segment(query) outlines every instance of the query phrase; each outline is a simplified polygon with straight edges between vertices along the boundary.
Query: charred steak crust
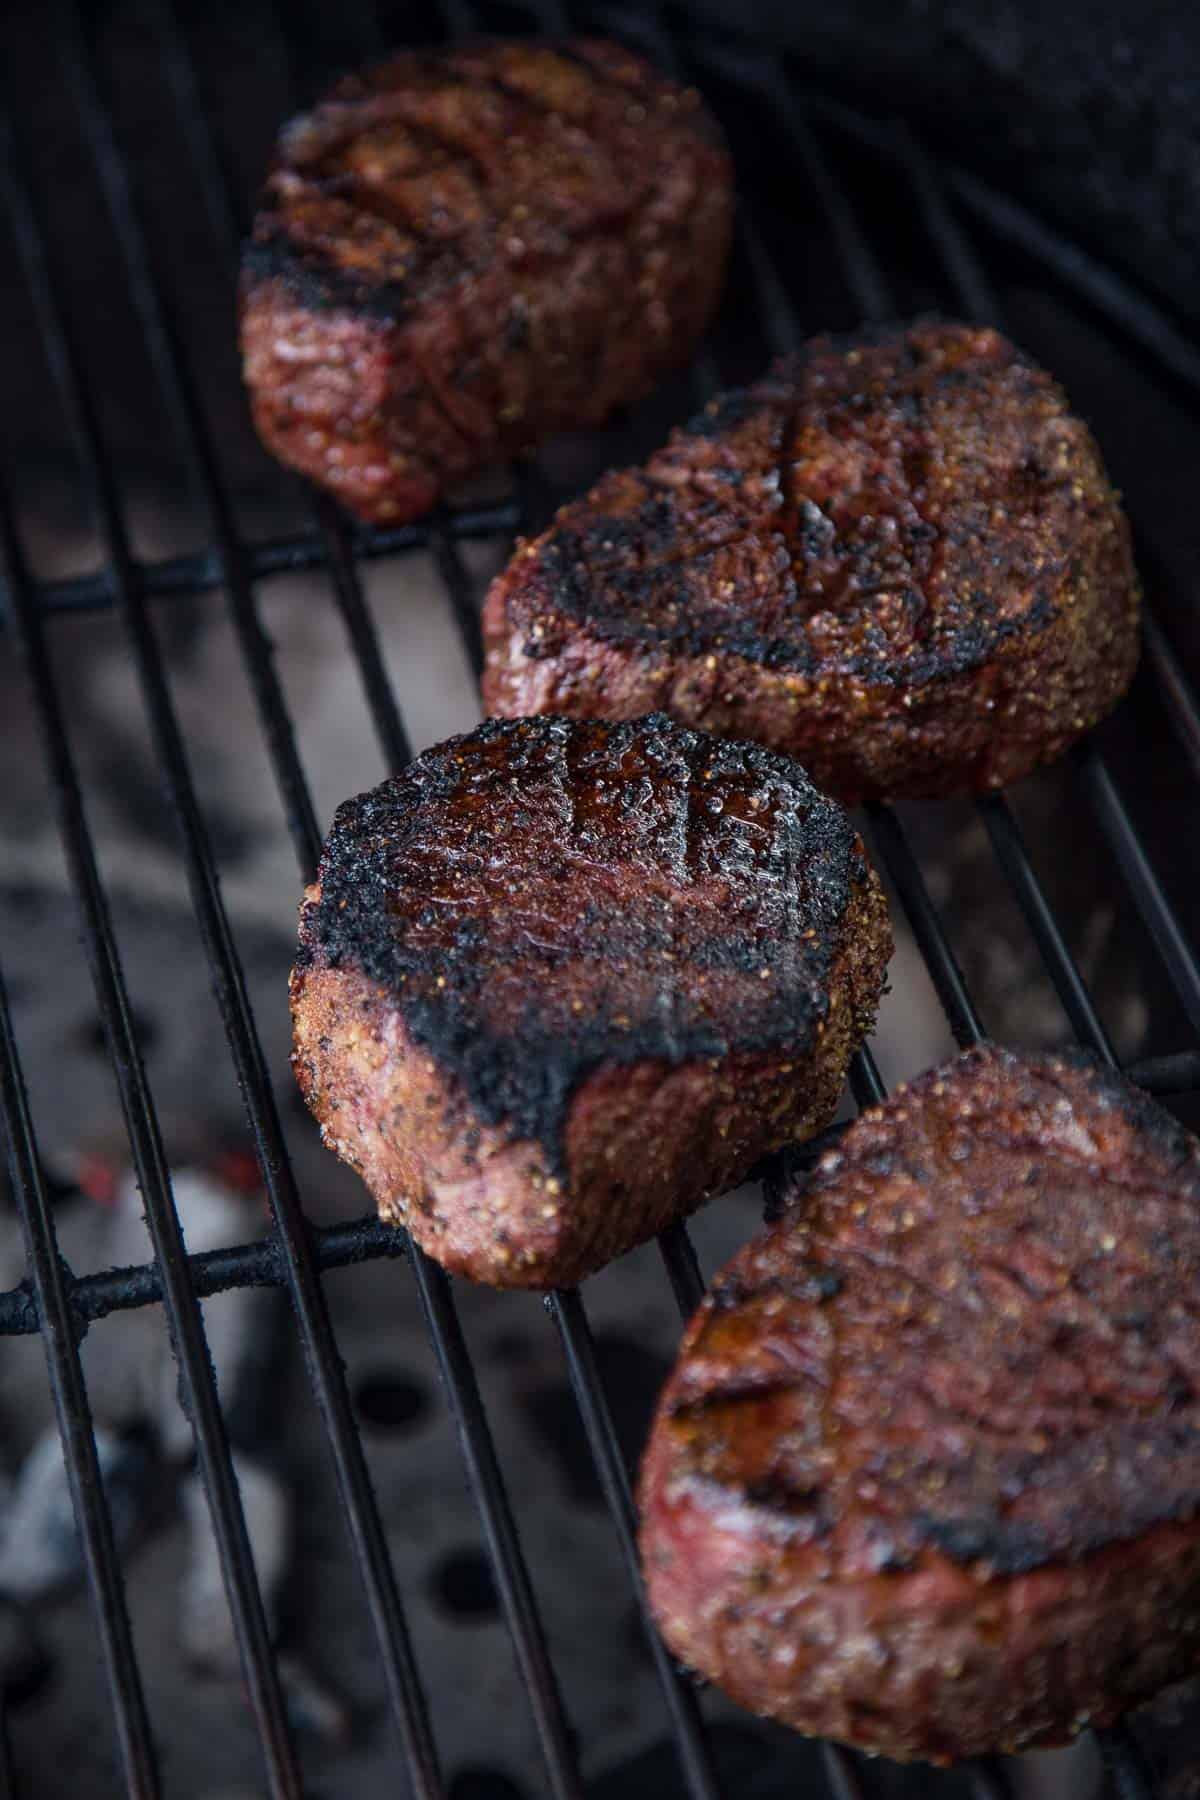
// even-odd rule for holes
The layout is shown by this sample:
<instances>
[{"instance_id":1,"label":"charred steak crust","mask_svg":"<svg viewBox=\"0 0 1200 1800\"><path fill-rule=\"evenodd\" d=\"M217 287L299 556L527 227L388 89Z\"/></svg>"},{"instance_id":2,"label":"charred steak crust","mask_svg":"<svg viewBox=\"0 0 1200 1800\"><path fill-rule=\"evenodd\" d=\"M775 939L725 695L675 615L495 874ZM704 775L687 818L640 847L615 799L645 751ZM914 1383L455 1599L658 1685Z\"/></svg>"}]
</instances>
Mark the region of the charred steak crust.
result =
<instances>
[{"instance_id":1,"label":"charred steak crust","mask_svg":"<svg viewBox=\"0 0 1200 1800\"><path fill-rule=\"evenodd\" d=\"M242 270L242 340L245 376L260 437L279 458L332 489L346 505L370 521L413 518L469 472L560 429L596 425L689 355L718 303L731 227L732 171L719 129L697 96L614 44L580 38L559 43L487 43L405 54L342 82L320 105L285 128Z\"/></svg>"},{"instance_id":2,"label":"charred steak crust","mask_svg":"<svg viewBox=\"0 0 1200 1800\"><path fill-rule=\"evenodd\" d=\"M872 1022L891 945L884 898L856 833L839 806L815 791L798 765L761 747L715 740L655 717L624 724L493 720L420 756L403 774L340 808L303 910L292 992L297 1077L331 1144L363 1174L385 1214L404 1218L425 1246L454 1268L501 1284L546 1285L573 1280L737 1180L769 1149L820 1128L835 1108L850 1055Z\"/></svg>"},{"instance_id":3,"label":"charred steak crust","mask_svg":"<svg viewBox=\"0 0 1200 1800\"><path fill-rule=\"evenodd\" d=\"M724 395L644 465L606 475L587 497L564 507L547 533L522 546L491 588L485 611L487 705L496 714L633 715L657 706L694 727L758 739L800 758L817 785L849 802L896 795L930 795L1003 785L1056 755L1112 708L1130 682L1137 657L1138 592L1126 522L1090 435L1055 382L991 329L925 322L844 339L818 338L748 391Z\"/></svg>"},{"instance_id":4,"label":"charred steak crust","mask_svg":"<svg viewBox=\"0 0 1200 1800\"><path fill-rule=\"evenodd\" d=\"M1200 1145L1144 1094L1079 1055L1025 1057L987 1045L925 1075L859 1119L794 1194L790 1214L732 1261L691 1324L654 1424L641 1475L642 1548L651 1601L672 1649L747 1705L800 1728L899 1756L943 1759L1067 1740L1088 1721L1103 1723L1196 1667L1200 1648Z\"/></svg>"}]
</instances>

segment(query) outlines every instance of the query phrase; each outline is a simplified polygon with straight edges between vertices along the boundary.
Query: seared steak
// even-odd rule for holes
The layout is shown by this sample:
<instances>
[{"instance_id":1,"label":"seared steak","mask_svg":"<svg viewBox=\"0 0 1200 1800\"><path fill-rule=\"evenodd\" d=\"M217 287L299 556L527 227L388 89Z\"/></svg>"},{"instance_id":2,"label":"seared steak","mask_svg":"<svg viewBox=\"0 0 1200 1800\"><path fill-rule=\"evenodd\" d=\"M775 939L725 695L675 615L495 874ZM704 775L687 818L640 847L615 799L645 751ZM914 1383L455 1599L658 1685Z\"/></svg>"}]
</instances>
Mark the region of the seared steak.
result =
<instances>
[{"instance_id":1,"label":"seared steak","mask_svg":"<svg viewBox=\"0 0 1200 1800\"><path fill-rule=\"evenodd\" d=\"M690 1327L651 1435L641 1477L643 1559L652 1602L669 1645L746 1705L802 1729L901 1757L949 1758L1067 1740L1090 1721L1100 1725L1197 1666L1200 1635L1200 1146L1140 1091L1077 1056L1027 1057L985 1046L925 1075L859 1119L794 1194L790 1213L727 1266Z\"/></svg>"},{"instance_id":2,"label":"seared steak","mask_svg":"<svg viewBox=\"0 0 1200 1800\"><path fill-rule=\"evenodd\" d=\"M926 323L847 341L818 339L749 391L724 395L643 467L610 474L518 553L492 586L485 610L486 700L493 713L628 717L659 707L692 726L759 740L800 758L818 785L846 800L999 787L1060 752L1114 706L1136 664L1138 597L1127 526L1092 439L1053 381L992 330Z\"/></svg>"},{"instance_id":3,"label":"seared steak","mask_svg":"<svg viewBox=\"0 0 1200 1800\"><path fill-rule=\"evenodd\" d=\"M620 725L547 719L489 723L422 754L402 775L339 808L315 885L306 895L292 986L296 1076L330 1146L361 1173L385 1218L401 1221L447 1267L500 1286L570 1284L737 1181L770 1149L819 1129L834 1112L850 1056L872 1023L891 946L885 899L852 825L793 762L755 746L718 742L657 717Z\"/></svg>"},{"instance_id":4,"label":"seared steak","mask_svg":"<svg viewBox=\"0 0 1200 1800\"><path fill-rule=\"evenodd\" d=\"M286 128L244 265L241 303L244 366L258 432L277 457L327 486L365 520L394 521L415 517L471 471L563 428L596 425L690 355L719 298L731 226L732 169L718 129L694 91L677 86L616 45L580 38L559 44L491 43L400 56L341 83L324 102Z\"/></svg>"}]
</instances>

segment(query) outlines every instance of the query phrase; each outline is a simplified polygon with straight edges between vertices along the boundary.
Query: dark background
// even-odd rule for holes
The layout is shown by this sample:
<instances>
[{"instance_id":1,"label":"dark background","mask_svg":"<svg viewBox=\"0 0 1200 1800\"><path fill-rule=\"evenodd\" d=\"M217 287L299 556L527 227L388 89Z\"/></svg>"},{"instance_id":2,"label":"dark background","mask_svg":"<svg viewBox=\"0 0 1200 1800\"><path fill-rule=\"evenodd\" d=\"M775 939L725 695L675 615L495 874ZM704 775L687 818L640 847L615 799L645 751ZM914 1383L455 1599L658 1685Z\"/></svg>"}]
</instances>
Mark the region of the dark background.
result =
<instances>
[{"instance_id":1,"label":"dark background","mask_svg":"<svg viewBox=\"0 0 1200 1800\"><path fill-rule=\"evenodd\" d=\"M913 119L928 142L940 144L1073 231L1078 240L1141 279L1189 320L1200 318L1200 9L1181 0L843 0L830 6L778 0L694 0L686 12L786 46L810 77Z\"/></svg>"}]
</instances>

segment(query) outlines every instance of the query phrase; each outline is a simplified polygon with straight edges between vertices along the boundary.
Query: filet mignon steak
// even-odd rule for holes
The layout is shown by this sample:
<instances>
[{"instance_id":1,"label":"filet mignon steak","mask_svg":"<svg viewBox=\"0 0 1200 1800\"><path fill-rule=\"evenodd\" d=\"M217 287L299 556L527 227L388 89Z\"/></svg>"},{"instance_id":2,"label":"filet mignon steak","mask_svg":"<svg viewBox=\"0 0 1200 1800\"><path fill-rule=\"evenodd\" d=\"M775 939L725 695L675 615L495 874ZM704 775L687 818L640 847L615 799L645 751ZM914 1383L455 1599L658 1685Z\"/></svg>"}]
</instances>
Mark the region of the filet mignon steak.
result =
<instances>
[{"instance_id":1,"label":"filet mignon steak","mask_svg":"<svg viewBox=\"0 0 1200 1800\"><path fill-rule=\"evenodd\" d=\"M715 309L722 285L732 217L732 170L719 130L698 97L614 44L582 38L557 44L491 42L437 51L407 52L341 83L320 105L285 128L242 271L243 366L259 435L278 458L326 486L362 518L379 522L412 519L473 471L560 429L595 426L689 356Z\"/></svg>"},{"instance_id":2,"label":"filet mignon steak","mask_svg":"<svg viewBox=\"0 0 1200 1800\"><path fill-rule=\"evenodd\" d=\"M801 759L816 784L846 801L996 788L1058 754L1113 707L1130 682L1137 657L1138 595L1126 522L1090 434L1053 381L990 328L924 323L849 340L818 339L751 389L723 396L643 467L610 474L517 554L491 587L485 611L485 698L492 713L629 717L657 707L698 728L759 740Z\"/></svg>"},{"instance_id":3,"label":"filet mignon steak","mask_svg":"<svg viewBox=\"0 0 1200 1800\"><path fill-rule=\"evenodd\" d=\"M297 1079L332 1149L361 1172L384 1217L403 1223L447 1267L500 1286L569 1284L740 1180L764 1153L824 1126L836 1106L850 1056L872 1023L891 946L885 899L856 832L838 805L816 792L797 764L757 746L720 742L656 717L618 725L560 720L494 721L422 754L403 774L340 808L301 916L300 949L291 986Z\"/></svg>"},{"instance_id":4,"label":"filet mignon steak","mask_svg":"<svg viewBox=\"0 0 1200 1800\"><path fill-rule=\"evenodd\" d=\"M1066 1741L1088 1722L1102 1724L1197 1666L1200 1638L1200 1146L1148 1098L1118 1077L1071 1055L1031 1058L985 1046L923 1076L859 1119L798 1189L788 1215L725 1268L691 1325L653 1428L641 1475L642 1548L651 1601L669 1645L745 1705L804 1730L900 1757L950 1758Z\"/></svg>"}]
</instances>

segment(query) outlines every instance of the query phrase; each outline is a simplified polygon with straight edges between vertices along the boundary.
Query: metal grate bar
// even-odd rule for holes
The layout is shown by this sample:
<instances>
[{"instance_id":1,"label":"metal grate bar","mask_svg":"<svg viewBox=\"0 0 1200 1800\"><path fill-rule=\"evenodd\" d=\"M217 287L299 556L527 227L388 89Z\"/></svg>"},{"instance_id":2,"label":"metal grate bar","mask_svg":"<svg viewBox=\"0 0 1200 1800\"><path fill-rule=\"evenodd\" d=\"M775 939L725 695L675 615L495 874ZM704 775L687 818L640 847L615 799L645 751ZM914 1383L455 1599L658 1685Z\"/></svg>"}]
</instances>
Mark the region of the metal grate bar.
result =
<instances>
[{"instance_id":1,"label":"metal grate bar","mask_svg":"<svg viewBox=\"0 0 1200 1800\"><path fill-rule=\"evenodd\" d=\"M279 1240L273 1235L255 1242L198 1253L187 1258L192 1286L199 1298L242 1287L288 1287L289 1277L280 1254ZM77 1331L113 1312L131 1310L164 1300L161 1274L155 1263L110 1269L71 1280L67 1295ZM386 1257L398 1258L408 1253L408 1239L402 1231L371 1216L358 1220L310 1229L314 1265L322 1271ZM34 1334L42 1328L32 1291L24 1284L0 1294L0 1336Z\"/></svg>"},{"instance_id":2,"label":"metal grate bar","mask_svg":"<svg viewBox=\"0 0 1200 1800\"><path fill-rule=\"evenodd\" d=\"M964 1048L980 1041L986 1035L944 927L928 893L923 874L892 807L873 805L867 809L872 835L884 863L896 887L957 1045Z\"/></svg>"},{"instance_id":3,"label":"metal grate bar","mask_svg":"<svg viewBox=\"0 0 1200 1800\"><path fill-rule=\"evenodd\" d=\"M1144 649L1148 660L1153 667L1175 728L1191 764L1194 776L1200 781L1200 699L1161 626L1147 609L1143 617L1143 633ZM1141 550L1141 560L1145 562L1145 551Z\"/></svg>"},{"instance_id":4,"label":"metal grate bar","mask_svg":"<svg viewBox=\"0 0 1200 1800\"><path fill-rule=\"evenodd\" d=\"M615 1527L627 1573L636 1595L648 1645L665 1696L689 1792L699 1800L719 1800L720 1791L694 1690L672 1660L656 1628L646 1599L637 1546L636 1515L632 1492L596 1362L590 1329L578 1291L570 1288L547 1296L546 1305L561 1337L573 1393L580 1412L595 1468Z\"/></svg>"},{"instance_id":5,"label":"metal grate bar","mask_svg":"<svg viewBox=\"0 0 1200 1800\"><path fill-rule=\"evenodd\" d=\"M680 1220L672 1224L660 1235L659 1246L677 1305L683 1320L688 1321L704 1297L705 1283L696 1252L684 1222Z\"/></svg>"},{"instance_id":6,"label":"metal grate bar","mask_svg":"<svg viewBox=\"0 0 1200 1800\"><path fill-rule=\"evenodd\" d=\"M1117 1067L1117 1056L1076 963L1067 946L1055 916L1036 877L1009 806L1001 796L990 796L977 803L997 858L1021 906L1075 1036L1112 1067Z\"/></svg>"},{"instance_id":7,"label":"metal grate bar","mask_svg":"<svg viewBox=\"0 0 1200 1800\"><path fill-rule=\"evenodd\" d=\"M13 1034L6 989L0 976L0 1104L4 1117L11 1187L19 1208L33 1290L32 1311L40 1328L78 1532L81 1540L127 1791L141 1798L156 1800L161 1787L107 1500L101 1480L89 1402L77 1347L81 1333L71 1307L70 1276L60 1256L51 1207L42 1177L31 1116ZM12 1793L13 1785L5 1725L3 1736L3 1792Z\"/></svg>"},{"instance_id":8,"label":"metal grate bar","mask_svg":"<svg viewBox=\"0 0 1200 1800\"><path fill-rule=\"evenodd\" d=\"M445 1273L413 1244L411 1258L423 1312L436 1348L440 1372L452 1409L471 1486L482 1519L489 1558L555 1795L569 1797L583 1794L576 1752L549 1652L475 1374Z\"/></svg>"},{"instance_id":9,"label":"metal grate bar","mask_svg":"<svg viewBox=\"0 0 1200 1800\"><path fill-rule=\"evenodd\" d=\"M1097 817L1114 850L1124 878L1193 1029L1200 1034L1200 968L1196 954L1143 845L1108 767L1093 746L1085 746L1076 760Z\"/></svg>"},{"instance_id":10,"label":"metal grate bar","mask_svg":"<svg viewBox=\"0 0 1200 1800\"><path fill-rule=\"evenodd\" d=\"M3 1696L0 1694L0 1800L17 1800L19 1792L14 1769L8 1721L8 1708Z\"/></svg>"},{"instance_id":11,"label":"metal grate bar","mask_svg":"<svg viewBox=\"0 0 1200 1800\"><path fill-rule=\"evenodd\" d=\"M357 570L346 524L334 503L322 497L316 503L324 521L325 541L330 552L335 598L341 610L353 655L359 670L370 713L379 721L379 736L386 760L394 771L411 759L412 747L384 662L382 651Z\"/></svg>"},{"instance_id":12,"label":"metal grate bar","mask_svg":"<svg viewBox=\"0 0 1200 1800\"><path fill-rule=\"evenodd\" d=\"M155 561L133 563L133 573L142 594L150 598L200 594L226 585L226 572L219 553L207 549ZM263 577L325 567L329 559L328 541L321 533L300 533L241 546L248 577L252 583ZM88 574L36 583L40 606L48 612L85 612L110 610L115 603L108 571L102 569ZM507 499L485 505L446 509L441 528L460 541L485 540L516 530L519 515L515 501ZM346 530L350 551L354 559L378 559L430 544L432 527L429 519L391 527L358 527Z\"/></svg>"},{"instance_id":13,"label":"metal grate bar","mask_svg":"<svg viewBox=\"0 0 1200 1800\"><path fill-rule=\"evenodd\" d=\"M825 216L848 288L864 320L877 324L894 316L894 303L882 267L859 224L850 200L809 125L805 107L786 82L778 59L756 56L748 62L740 58L743 80L757 89L781 131L797 151L818 206ZM795 309L783 283L777 283L778 297L794 319ZM795 348L803 335L793 326L788 347Z\"/></svg>"},{"instance_id":14,"label":"metal grate bar","mask_svg":"<svg viewBox=\"0 0 1200 1800\"><path fill-rule=\"evenodd\" d=\"M1129 1079L1152 1094L1167 1096L1194 1091L1200 1087L1200 1053L1194 1049L1154 1056L1127 1065L1125 1071Z\"/></svg>"},{"instance_id":15,"label":"metal grate bar","mask_svg":"<svg viewBox=\"0 0 1200 1800\"><path fill-rule=\"evenodd\" d=\"M928 159L903 121L894 121L887 128L909 185L917 201L917 210L936 249L946 286L969 319L982 323L993 322L997 316L996 297L981 263L958 226L946 204L941 184Z\"/></svg>"},{"instance_id":16,"label":"metal grate bar","mask_svg":"<svg viewBox=\"0 0 1200 1800\"><path fill-rule=\"evenodd\" d=\"M1137 1739L1127 1727L1097 1731L1096 1737L1110 1782L1118 1800L1153 1800L1156 1786L1152 1769Z\"/></svg>"},{"instance_id":17,"label":"metal grate bar","mask_svg":"<svg viewBox=\"0 0 1200 1800\"><path fill-rule=\"evenodd\" d=\"M457 546L445 531L438 528L432 541L436 565L449 599L454 619L472 675L477 686L483 671L484 655L480 613L475 601L472 582Z\"/></svg>"},{"instance_id":18,"label":"metal grate bar","mask_svg":"<svg viewBox=\"0 0 1200 1800\"><path fill-rule=\"evenodd\" d=\"M856 1103L860 1109L882 1102L886 1097L887 1091L870 1048L864 1045L856 1054L851 1065L850 1079Z\"/></svg>"},{"instance_id":19,"label":"metal grate bar","mask_svg":"<svg viewBox=\"0 0 1200 1800\"><path fill-rule=\"evenodd\" d=\"M834 1800L863 1800L866 1792L851 1752L842 1746L824 1740L821 1744L821 1754L827 1783Z\"/></svg>"},{"instance_id":20,"label":"metal grate bar","mask_svg":"<svg viewBox=\"0 0 1200 1800\"><path fill-rule=\"evenodd\" d=\"M250 1695L273 1794L299 1796L299 1783L229 1448L196 1296L188 1283L184 1243L156 1117L133 1027L123 975L82 805L63 802L68 789L77 803L78 782L37 614L19 584L11 590L12 615L35 686L34 699L47 760L59 783L62 836L82 914L97 1001L110 1046L147 1221L162 1276L172 1345L176 1355ZM50 276L43 237L30 192L15 160L15 141L5 119L3 183L28 284L38 312L47 353L70 420L93 505L106 530L118 590L127 587L128 552L98 428L76 348Z\"/></svg>"},{"instance_id":21,"label":"metal grate bar","mask_svg":"<svg viewBox=\"0 0 1200 1800\"><path fill-rule=\"evenodd\" d=\"M1008 1800L1012 1790L1001 1758L982 1758L971 1766L971 1778L977 1800Z\"/></svg>"}]
</instances>

